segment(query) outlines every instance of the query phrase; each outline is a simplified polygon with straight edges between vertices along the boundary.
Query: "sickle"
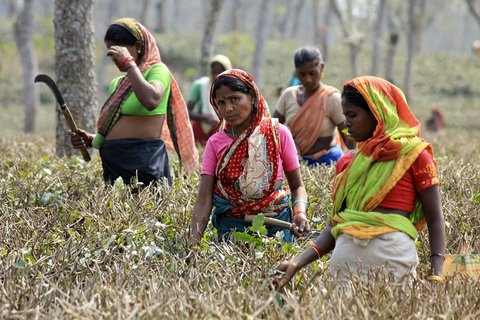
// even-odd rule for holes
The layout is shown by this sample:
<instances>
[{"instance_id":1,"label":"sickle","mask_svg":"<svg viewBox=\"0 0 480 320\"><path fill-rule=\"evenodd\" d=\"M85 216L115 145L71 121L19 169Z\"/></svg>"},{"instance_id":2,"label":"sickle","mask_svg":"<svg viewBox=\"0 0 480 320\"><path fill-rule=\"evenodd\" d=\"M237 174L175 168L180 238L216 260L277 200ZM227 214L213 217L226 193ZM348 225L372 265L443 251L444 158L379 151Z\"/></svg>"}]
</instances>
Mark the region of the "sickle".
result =
<instances>
[{"instance_id":1,"label":"sickle","mask_svg":"<svg viewBox=\"0 0 480 320\"><path fill-rule=\"evenodd\" d=\"M35 83L39 82L43 82L50 88L54 95L64 115L66 120L69 127L72 132L77 132L78 128L71 114L69 109L66 104L64 99L59 90L54 80L49 76L45 74L38 74L34 80ZM90 155L87 150L85 146L81 146L80 150L85 161L91 161Z\"/></svg>"}]
</instances>

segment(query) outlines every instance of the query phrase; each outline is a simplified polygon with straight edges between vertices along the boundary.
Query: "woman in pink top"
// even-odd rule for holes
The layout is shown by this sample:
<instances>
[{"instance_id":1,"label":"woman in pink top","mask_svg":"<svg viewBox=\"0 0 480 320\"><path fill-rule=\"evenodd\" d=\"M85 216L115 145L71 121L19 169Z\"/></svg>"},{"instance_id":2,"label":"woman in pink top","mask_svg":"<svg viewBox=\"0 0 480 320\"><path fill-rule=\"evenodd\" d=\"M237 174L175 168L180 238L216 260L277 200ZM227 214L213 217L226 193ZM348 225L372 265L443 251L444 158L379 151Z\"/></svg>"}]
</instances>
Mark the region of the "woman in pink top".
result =
<instances>
[{"instance_id":1,"label":"woman in pink top","mask_svg":"<svg viewBox=\"0 0 480 320\"><path fill-rule=\"evenodd\" d=\"M193 248L197 246L207 225L213 207L212 223L222 239L227 239L231 231L246 231L251 224L244 220L244 215L260 213L293 223L290 229L283 229L285 241L293 241L292 232L296 235L309 228L306 214L307 196L301 176L300 167L293 139L287 128L270 117L268 105L259 92L252 78L243 70L233 69L221 73L212 84L210 100L221 121L219 130L209 138L205 149L198 195L192 215L190 244ZM287 179L292 196L287 188L282 188L283 171ZM282 229L267 226L268 235L271 236ZM288 204L292 198L293 215Z\"/></svg>"}]
</instances>

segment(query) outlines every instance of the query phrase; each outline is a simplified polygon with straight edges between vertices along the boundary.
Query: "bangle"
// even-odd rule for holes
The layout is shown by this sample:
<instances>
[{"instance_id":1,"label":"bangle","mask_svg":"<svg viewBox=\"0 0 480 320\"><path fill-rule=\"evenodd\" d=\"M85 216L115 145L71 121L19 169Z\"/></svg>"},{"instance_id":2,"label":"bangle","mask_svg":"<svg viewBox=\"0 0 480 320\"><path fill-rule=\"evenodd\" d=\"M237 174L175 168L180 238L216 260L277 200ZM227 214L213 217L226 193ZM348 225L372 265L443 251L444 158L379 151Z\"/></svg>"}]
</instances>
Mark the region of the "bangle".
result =
<instances>
[{"instance_id":1,"label":"bangle","mask_svg":"<svg viewBox=\"0 0 480 320\"><path fill-rule=\"evenodd\" d=\"M306 210L308 207L308 205L306 201L301 199L299 199L295 200L292 204L292 208L295 207L296 204L300 202L300 203L304 203L305 207Z\"/></svg>"},{"instance_id":2,"label":"bangle","mask_svg":"<svg viewBox=\"0 0 480 320\"><path fill-rule=\"evenodd\" d=\"M426 277L426 280L430 281L434 281L442 283L446 282L445 281L445 279L443 277L435 275L431 275Z\"/></svg>"},{"instance_id":3,"label":"bangle","mask_svg":"<svg viewBox=\"0 0 480 320\"><path fill-rule=\"evenodd\" d=\"M134 65L130 65L130 66L126 68L126 72L127 71L131 68L134 67L132 68L136 68L139 66L135 64Z\"/></svg>"},{"instance_id":4,"label":"bangle","mask_svg":"<svg viewBox=\"0 0 480 320\"><path fill-rule=\"evenodd\" d=\"M294 218L298 215L302 213L305 214L306 214L305 211L301 210L294 210L292 216L292 218Z\"/></svg>"},{"instance_id":5,"label":"bangle","mask_svg":"<svg viewBox=\"0 0 480 320\"><path fill-rule=\"evenodd\" d=\"M443 258L443 261L445 261L445 256L443 254L439 253L433 253L430 255L430 259L431 258L435 256L439 256Z\"/></svg>"},{"instance_id":6,"label":"bangle","mask_svg":"<svg viewBox=\"0 0 480 320\"><path fill-rule=\"evenodd\" d=\"M134 58L131 56L126 56L122 58L120 62L123 67L125 64L126 63L129 61L134 61Z\"/></svg>"},{"instance_id":7,"label":"bangle","mask_svg":"<svg viewBox=\"0 0 480 320\"><path fill-rule=\"evenodd\" d=\"M323 254L322 250L320 248L317 244L313 243L310 245L310 249L311 248L315 251L318 256L318 258L321 258Z\"/></svg>"}]
</instances>

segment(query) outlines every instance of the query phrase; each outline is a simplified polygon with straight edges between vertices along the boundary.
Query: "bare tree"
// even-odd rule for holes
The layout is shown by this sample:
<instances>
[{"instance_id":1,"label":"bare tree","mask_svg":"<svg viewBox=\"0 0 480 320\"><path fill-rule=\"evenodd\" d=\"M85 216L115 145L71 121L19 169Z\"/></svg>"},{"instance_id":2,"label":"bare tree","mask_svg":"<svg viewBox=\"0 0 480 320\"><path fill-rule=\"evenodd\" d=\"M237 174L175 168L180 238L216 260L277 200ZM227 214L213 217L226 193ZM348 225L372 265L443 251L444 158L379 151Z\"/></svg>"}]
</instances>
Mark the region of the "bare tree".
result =
<instances>
[{"instance_id":1,"label":"bare tree","mask_svg":"<svg viewBox=\"0 0 480 320\"><path fill-rule=\"evenodd\" d=\"M102 60L99 66L97 75L98 83L98 87L97 89L99 93L102 93L105 83L105 76L108 64L108 62L112 60L105 54L101 59ZM109 0L107 4L107 8L108 15L105 26L107 26L111 23L113 18L117 13L118 5L117 0Z\"/></svg>"},{"instance_id":2,"label":"bare tree","mask_svg":"<svg viewBox=\"0 0 480 320\"><path fill-rule=\"evenodd\" d=\"M349 56L351 67L351 77L354 77L358 75L358 54L361 48L361 45L363 40L363 36L357 29L351 18L347 19L344 14L340 9L338 4L336 0L331 0L332 8L340 23L341 29L346 42L347 42L349 49ZM351 6L349 6L349 14L351 17Z\"/></svg>"},{"instance_id":3,"label":"bare tree","mask_svg":"<svg viewBox=\"0 0 480 320\"><path fill-rule=\"evenodd\" d=\"M320 32L319 13L319 1L317 0L312 0L312 13L314 28L314 32L313 43L318 46L320 42Z\"/></svg>"},{"instance_id":4,"label":"bare tree","mask_svg":"<svg viewBox=\"0 0 480 320\"><path fill-rule=\"evenodd\" d=\"M167 0L158 0L156 4L156 20L155 18L156 23L155 26L154 31L159 33L163 33L166 31L165 14L164 15L165 9L165 1Z\"/></svg>"},{"instance_id":5,"label":"bare tree","mask_svg":"<svg viewBox=\"0 0 480 320\"><path fill-rule=\"evenodd\" d=\"M95 47L94 36L94 16L95 0L74 1L68 0L55 0L54 15L55 61L55 71L58 85L79 127L91 132L95 130L95 110L97 105L94 60ZM73 155L73 150L66 133L68 129L63 118L63 114L57 108L56 149L57 156Z\"/></svg>"},{"instance_id":6,"label":"bare tree","mask_svg":"<svg viewBox=\"0 0 480 320\"><path fill-rule=\"evenodd\" d=\"M231 0L227 15L228 16L227 21L227 25L225 31L226 33L240 31L241 27L243 26L242 21L244 15L245 7L245 1L243 0Z\"/></svg>"},{"instance_id":7,"label":"bare tree","mask_svg":"<svg viewBox=\"0 0 480 320\"><path fill-rule=\"evenodd\" d=\"M271 0L263 0L259 13L258 18L257 26L256 49L254 57L254 61L253 76L257 84L261 86L262 80L262 72L264 56L264 50L268 32L268 18L270 15Z\"/></svg>"},{"instance_id":8,"label":"bare tree","mask_svg":"<svg viewBox=\"0 0 480 320\"><path fill-rule=\"evenodd\" d=\"M380 47L383 42L383 35L384 17L386 4L387 0L379 0L377 11L377 18L375 22L373 34L372 57L372 61L370 75L378 75L379 71L380 53Z\"/></svg>"},{"instance_id":9,"label":"bare tree","mask_svg":"<svg viewBox=\"0 0 480 320\"><path fill-rule=\"evenodd\" d=\"M294 11L292 26L290 30L288 38L289 38L297 34L299 27L301 15L306 1L302 0L298 0L300 1L297 1L295 6Z\"/></svg>"},{"instance_id":10,"label":"bare tree","mask_svg":"<svg viewBox=\"0 0 480 320\"><path fill-rule=\"evenodd\" d=\"M150 6L151 0L143 0L140 13L139 20L142 24L146 26L148 25L147 20L147 16L148 10Z\"/></svg>"},{"instance_id":11,"label":"bare tree","mask_svg":"<svg viewBox=\"0 0 480 320\"><path fill-rule=\"evenodd\" d=\"M36 127L36 116L39 103L39 94L36 86L34 86L33 79L37 72L38 68L37 62L34 56L33 43L32 39L34 30L33 7L33 0L25 0L14 24L14 34L18 51L20 56L23 72L24 94L24 132L34 132Z\"/></svg>"},{"instance_id":12,"label":"bare tree","mask_svg":"<svg viewBox=\"0 0 480 320\"><path fill-rule=\"evenodd\" d=\"M320 47L324 61L328 61L329 51L329 43L328 38L330 30L331 24L331 18L333 14L333 10L332 1L328 0L325 4L324 14L321 22L314 24L317 26L318 38L314 41L320 45ZM318 0L313 0L314 3Z\"/></svg>"},{"instance_id":13,"label":"bare tree","mask_svg":"<svg viewBox=\"0 0 480 320\"><path fill-rule=\"evenodd\" d=\"M387 48L385 56L385 79L393 83L394 83L393 69L397 46L400 35L399 27L397 22L395 20L395 14L390 12L387 19L387 24L389 32L389 39Z\"/></svg>"},{"instance_id":14,"label":"bare tree","mask_svg":"<svg viewBox=\"0 0 480 320\"><path fill-rule=\"evenodd\" d=\"M289 34L289 29L292 12L295 10L293 8L296 2L292 0L291 2L287 0L285 4L286 8L282 23L281 24L281 29L282 37L284 40L288 38Z\"/></svg>"},{"instance_id":15,"label":"bare tree","mask_svg":"<svg viewBox=\"0 0 480 320\"><path fill-rule=\"evenodd\" d=\"M420 37L422 29L421 21L425 18L426 4L426 0L409 0L408 5L408 23L407 46L407 58L405 70L403 90L407 98L411 97L412 89L412 73L413 63L415 55L418 50L420 43Z\"/></svg>"},{"instance_id":16,"label":"bare tree","mask_svg":"<svg viewBox=\"0 0 480 320\"><path fill-rule=\"evenodd\" d=\"M222 0L211 0L209 4L209 9L204 31L203 37L201 45L201 53L200 62L201 74L207 74L208 70L208 63L211 55L214 37L215 29L218 21L219 13L221 9L223 2Z\"/></svg>"},{"instance_id":17,"label":"bare tree","mask_svg":"<svg viewBox=\"0 0 480 320\"><path fill-rule=\"evenodd\" d=\"M174 17L171 21L171 30L175 32L178 32L179 30L178 21L178 17L180 17L181 13L181 9L182 1L180 0L173 0L173 10L172 17Z\"/></svg>"},{"instance_id":18,"label":"bare tree","mask_svg":"<svg viewBox=\"0 0 480 320\"><path fill-rule=\"evenodd\" d=\"M465 0L469 11L470 13L474 18L479 27L480 27L480 7L476 7L476 0Z\"/></svg>"}]
</instances>

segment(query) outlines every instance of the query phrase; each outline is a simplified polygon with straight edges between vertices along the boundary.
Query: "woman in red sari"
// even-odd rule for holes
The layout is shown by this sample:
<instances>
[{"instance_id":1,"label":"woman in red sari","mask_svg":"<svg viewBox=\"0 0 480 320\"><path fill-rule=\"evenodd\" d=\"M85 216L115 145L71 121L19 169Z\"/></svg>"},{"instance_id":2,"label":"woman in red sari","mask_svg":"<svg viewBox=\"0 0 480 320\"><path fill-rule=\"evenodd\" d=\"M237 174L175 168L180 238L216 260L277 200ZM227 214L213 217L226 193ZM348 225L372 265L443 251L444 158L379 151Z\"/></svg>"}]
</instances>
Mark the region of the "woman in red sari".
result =
<instances>
[{"instance_id":1,"label":"woman in red sari","mask_svg":"<svg viewBox=\"0 0 480 320\"><path fill-rule=\"evenodd\" d=\"M215 207L212 218L213 225L217 230L220 237L227 238L232 231L246 231L251 224L245 221L244 216L248 214L262 214L293 223L291 230L272 227L267 227L268 235L273 236L278 231L284 231L284 240L291 241L292 237L290 231L299 234L294 225L301 231L308 228L306 212L307 196L301 176L299 164L293 139L288 129L270 116L267 103L258 90L252 78L243 70L233 69L221 73L215 80L211 89L211 102L221 121L219 130L209 138L204 154L199 191L192 215L191 230L191 246L197 246L207 225L213 207ZM288 189L281 187L284 174L286 176L292 196ZM293 214L288 203L292 200Z\"/></svg>"}]
</instances>

